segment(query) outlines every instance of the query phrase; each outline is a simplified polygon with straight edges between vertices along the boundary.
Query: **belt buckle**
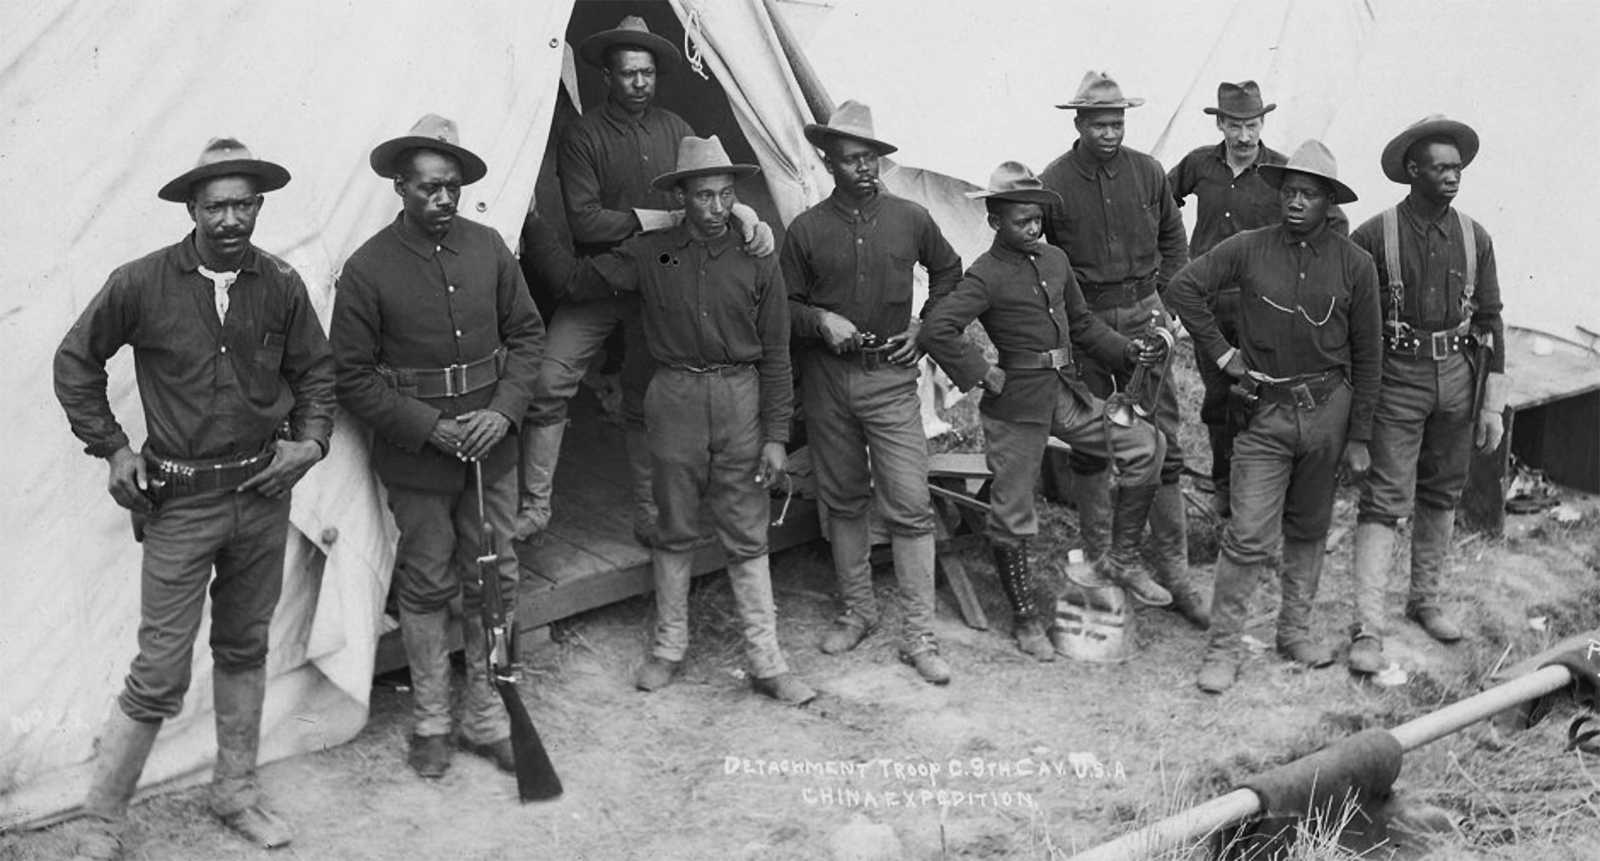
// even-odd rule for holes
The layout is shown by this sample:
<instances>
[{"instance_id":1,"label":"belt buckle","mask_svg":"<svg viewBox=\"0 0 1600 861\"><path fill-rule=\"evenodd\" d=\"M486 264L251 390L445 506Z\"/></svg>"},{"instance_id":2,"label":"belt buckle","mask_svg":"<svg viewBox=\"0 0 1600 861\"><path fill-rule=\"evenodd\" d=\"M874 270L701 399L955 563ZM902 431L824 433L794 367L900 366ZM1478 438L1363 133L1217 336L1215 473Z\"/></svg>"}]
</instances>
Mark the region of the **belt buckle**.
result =
<instances>
[{"instance_id":1,"label":"belt buckle","mask_svg":"<svg viewBox=\"0 0 1600 861\"><path fill-rule=\"evenodd\" d=\"M865 348L860 351L860 359L863 369L867 371L874 371L880 368L882 363L882 354L879 349L871 348Z\"/></svg>"},{"instance_id":2,"label":"belt buckle","mask_svg":"<svg viewBox=\"0 0 1600 861\"><path fill-rule=\"evenodd\" d=\"M1442 361L1448 358L1450 354L1451 339L1453 335L1452 331L1431 332L1430 343L1431 358L1435 361Z\"/></svg>"},{"instance_id":3,"label":"belt buckle","mask_svg":"<svg viewBox=\"0 0 1600 861\"><path fill-rule=\"evenodd\" d=\"M1047 355L1050 369L1059 369L1070 366L1070 352L1065 348L1058 347L1047 351Z\"/></svg>"},{"instance_id":4,"label":"belt buckle","mask_svg":"<svg viewBox=\"0 0 1600 861\"><path fill-rule=\"evenodd\" d=\"M467 386L467 365L458 363L447 366L444 370L445 376L445 397L454 397L465 393Z\"/></svg>"},{"instance_id":5,"label":"belt buckle","mask_svg":"<svg viewBox=\"0 0 1600 861\"><path fill-rule=\"evenodd\" d=\"M1317 404L1310 387L1308 383L1301 383L1292 387L1290 391L1293 395L1295 404L1298 409L1309 410L1314 409Z\"/></svg>"}]
</instances>

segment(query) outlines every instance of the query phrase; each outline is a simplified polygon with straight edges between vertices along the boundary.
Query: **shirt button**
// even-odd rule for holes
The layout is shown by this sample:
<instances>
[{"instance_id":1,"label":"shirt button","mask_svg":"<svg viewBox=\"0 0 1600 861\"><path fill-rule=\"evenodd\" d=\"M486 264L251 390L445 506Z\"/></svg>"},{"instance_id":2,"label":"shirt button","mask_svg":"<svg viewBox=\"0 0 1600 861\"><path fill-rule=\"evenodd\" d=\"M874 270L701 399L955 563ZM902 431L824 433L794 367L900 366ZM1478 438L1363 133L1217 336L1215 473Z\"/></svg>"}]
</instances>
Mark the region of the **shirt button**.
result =
<instances>
[{"instance_id":1,"label":"shirt button","mask_svg":"<svg viewBox=\"0 0 1600 861\"><path fill-rule=\"evenodd\" d=\"M451 293L455 292L456 288L454 285L447 285L447 292Z\"/></svg>"},{"instance_id":2,"label":"shirt button","mask_svg":"<svg viewBox=\"0 0 1600 861\"><path fill-rule=\"evenodd\" d=\"M857 238L856 243L859 245L863 244L864 240L861 238Z\"/></svg>"},{"instance_id":3,"label":"shirt button","mask_svg":"<svg viewBox=\"0 0 1600 861\"><path fill-rule=\"evenodd\" d=\"M1299 274L1299 278L1303 280L1304 279L1306 278L1306 274L1302 272L1302 273Z\"/></svg>"},{"instance_id":4,"label":"shirt button","mask_svg":"<svg viewBox=\"0 0 1600 861\"><path fill-rule=\"evenodd\" d=\"M1041 287L1047 287L1047 282L1045 281L1041 281L1040 284Z\"/></svg>"},{"instance_id":5,"label":"shirt button","mask_svg":"<svg viewBox=\"0 0 1600 861\"><path fill-rule=\"evenodd\" d=\"M458 339L462 337L462 331L458 329L454 331L454 336Z\"/></svg>"},{"instance_id":6,"label":"shirt button","mask_svg":"<svg viewBox=\"0 0 1600 861\"><path fill-rule=\"evenodd\" d=\"M220 353L227 353L227 347L228 346L224 345L220 348Z\"/></svg>"},{"instance_id":7,"label":"shirt button","mask_svg":"<svg viewBox=\"0 0 1600 861\"><path fill-rule=\"evenodd\" d=\"M1231 212L1225 212L1224 215L1225 218L1231 218Z\"/></svg>"},{"instance_id":8,"label":"shirt button","mask_svg":"<svg viewBox=\"0 0 1600 861\"><path fill-rule=\"evenodd\" d=\"M436 245L433 252L437 253L441 251L442 250L442 246Z\"/></svg>"}]
</instances>

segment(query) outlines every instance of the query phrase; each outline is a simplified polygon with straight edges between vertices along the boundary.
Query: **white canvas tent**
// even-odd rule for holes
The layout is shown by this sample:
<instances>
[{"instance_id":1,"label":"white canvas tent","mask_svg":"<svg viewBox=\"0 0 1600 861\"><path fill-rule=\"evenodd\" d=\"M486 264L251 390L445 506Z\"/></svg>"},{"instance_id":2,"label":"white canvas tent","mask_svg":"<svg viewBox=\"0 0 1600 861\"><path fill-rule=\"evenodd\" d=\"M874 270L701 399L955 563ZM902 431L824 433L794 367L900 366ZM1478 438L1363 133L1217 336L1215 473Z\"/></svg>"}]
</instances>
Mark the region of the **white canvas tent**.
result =
<instances>
[{"instance_id":1,"label":"white canvas tent","mask_svg":"<svg viewBox=\"0 0 1600 861\"><path fill-rule=\"evenodd\" d=\"M737 126L726 130L762 164L774 218L790 218L829 187L800 131L804 107L761 0L617 4L480 0L460 3L170 0L160 4L7 3L0 49L0 186L18 206L0 236L9 275L0 286L1 382L13 407L0 510L5 546L0 637L0 829L43 820L76 805L86 784L93 740L136 647L139 555L126 516L104 492L105 467L82 453L51 394L51 359L58 340L115 266L181 238L190 227L182 207L157 201L155 189L189 165L210 136L235 135L294 174L290 186L269 196L254 240L298 268L326 322L337 265L399 209L391 188L366 166L369 149L431 111L450 116L490 167L489 176L464 191L462 212L497 229L514 247L540 171L564 65L572 80L568 25L586 15L606 26L641 8L657 29L676 20L694 34L694 52L719 85ZM262 756L269 759L338 744L357 733L366 719L372 663L393 556L393 531L359 433L341 421L330 456L295 491L284 596L273 626ZM144 777L145 785L187 775L204 776L214 749L206 633L202 631L186 710L164 728ZM110 401L135 441L142 440L142 422L127 351L113 362Z\"/></svg>"}]
</instances>

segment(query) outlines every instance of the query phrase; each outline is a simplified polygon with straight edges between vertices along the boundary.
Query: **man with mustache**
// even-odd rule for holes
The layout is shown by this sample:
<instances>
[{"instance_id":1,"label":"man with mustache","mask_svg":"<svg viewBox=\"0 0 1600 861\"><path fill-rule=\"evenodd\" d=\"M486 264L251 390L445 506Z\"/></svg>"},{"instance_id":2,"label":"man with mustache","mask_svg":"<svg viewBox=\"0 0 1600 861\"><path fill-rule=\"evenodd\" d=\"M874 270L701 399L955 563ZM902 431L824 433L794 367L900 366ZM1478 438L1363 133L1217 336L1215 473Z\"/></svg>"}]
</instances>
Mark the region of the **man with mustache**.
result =
<instances>
[{"instance_id":1,"label":"man with mustache","mask_svg":"<svg viewBox=\"0 0 1600 861\"><path fill-rule=\"evenodd\" d=\"M1046 208L1045 238L1066 252L1090 310L1123 335L1134 338L1145 335L1154 318L1161 326L1170 322L1160 295L1173 275L1189 260L1182 221L1161 164L1153 158L1123 145L1125 111L1143 105L1143 99L1124 97L1119 84L1106 73L1089 71L1072 100L1056 107L1074 110L1078 140L1040 174L1040 181L1062 199ZM1183 469L1182 449L1177 436L1179 417L1175 386L1163 384L1154 411L1155 424L1165 439L1161 483L1149 508L1150 548L1155 580L1136 565L1121 571L1133 598L1148 605L1170 605L1201 628L1207 624L1207 610L1193 586L1187 560L1186 516L1179 483ZM1070 458L1080 531L1091 560L1103 558L1108 547L1112 506L1106 459L1075 450ZM1132 371L1103 364L1092 354L1079 356L1083 378L1095 396L1103 399L1126 386ZM1152 377L1160 379L1162 368L1152 368Z\"/></svg>"},{"instance_id":2,"label":"man with mustache","mask_svg":"<svg viewBox=\"0 0 1600 861\"><path fill-rule=\"evenodd\" d=\"M334 365L304 284L288 264L249 243L266 193L284 187L291 177L280 165L257 159L235 138L210 140L196 166L160 188L160 199L185 204L196 228L184 240L117 269L65 337L55 357L55 389L73 430L90 454L108 460L110 495L133 514L135 539L143 541L139 649L99 740L77 858L121 858L129 801L162 722L178 714L190 682L192 654L209 590L217 751L210 805L224 823L254 844L270 848L289 843L293 830L264 806L256 772L270 623L281 592L292 486L327 452L334 407ZM138 454L109 407L105 364L124 345L131 345L148 438Z\"/></svg>"},{"instance_id":3,"label":"man with mustache","mask_svg":"<svg viewBox=\"0 0 1600 861\"><path fill-rule=\"evenodd\" d=\"M455 122L432 114L420 118L408 134L377 145L368 161L375 173L391 181L402 203L402 213L349 256L339 277L330 335L338 370L338 397L346 410L373 430L372 458L399 530L395 576L402 633L412 681L415 715L407 763L423 778L441 777L450 765L450 676L448 623L451 602L459 598L467 675L458 745L513 771L509 721L488 680L475 559L483 553L472 460L481 462L486 516L496 536L510 535L517 500L516 425L526 413L543 345L544 329L514 256L498 232L457 214L462 186L480 180L488 171L482 159L460 145ZM499 561L499 580L511 631L518 576L517 557L505 552Z\"/></svg>"},{"instance_id":4,"label":"man with mustache","mask_svg":"<svg viewBox=\"0 0 1600 861\"><path fill-rule=\"evenodd\" d=\"M1263 104L1258 85L1253 80L1237 83L1223 82L1218 85L1217 106L1202 109L1214 117L1223 141L1192 150L1168 173L1168 183L1180 208L1191 194L1197 198L1197 210L1189 247L1191 259L1197 258L1234 233L1275 224L1282 215L1277 190L1266 183L1258 169L1263 165L1283 165L1288 157L1262 143L1261 136L1268 114L1277 108L1275 103ZM1222 518L1229 515L1229 465L1235 428L1228 420L1227 397L1230 378L1201 356L1196 343L1196 364L1205 389L1199 418L1208 428L1212 456L1213 508ZM1237 346L1238 287L1233 284L1219 291L1214 312L1220 332L1229 343ZM1330 207L1327 221L1329 228L1344 236L1349 223L1337 205Z\"/></svg>"},{"instance_id":5,"label":"man with mustache","mask_svg":"<svg viewBox=\"0 0 1600 861\"><path fill-rule=\"evenodd\" d=\"M1334 157L1319 141L1308 140L1282 165L1261 166L1262 179L1279 191L1282 223L1237 234L1186 266L1170 284L1167 297L1208 360L1235 379L1250 412L1236 439L1232 463L1232 515L1221 537L1208 646L1196 683L1207 693L1222 693L1235 683L1244 647L1241 638L1256 585L1281 548L1281 603L1277 618L1277 649L1287 659L1314 669L1332 663L1332 654L1313 634L1310 615L1319 583L1340 465L1358 479L1372 462L1368 451L1380 374L1381 352L1376 273L1370 255L1326 226L1329 206L1356 200L1355 192L1338 180ZM1240 287L1238 348L1223 338L1212 310L1217 293L1232 283Z\"/></svg>"},{"instance_id":6,"label":"man with mustache","mask_svg":"<svg viewBox=\"0 0 1600 861\"><path fill-rule=\"evenodd\" d=\"M1477 155L1480 140L1471 126L1436 115L1409 126L1386 145L1381 161L1386 177L1411 189L1397 206L1362 224L1351 238L1375 258L1381 283L1385 340L1382 387L1374 420L1371 471L1361 489L1354 548L1356 611L1348 662L1353 673L1372 674L1386 666L1381 643L1387 583L1399 520L1411 517L1410 589L1404 612L1436 640L1449 644L1460 639L1463 631L1441 608L1442 586L1454 529L1454 513L1466 481L1472 449L1489 454L1500 447L1509 386L1504 370L1502 303L1493 246L1487 231L1453 206L1463 173ZM1493 345L1486 368L1473 366L1474 349L1483 338ZM1473 411L1479 377L1484 378L1482 405Z\"/></svg>"},{"instance_id":7,"label":"man with mustache","mask_svg":"<svg viewBox=\"0 0 1600 861\"><path fill-rule=\"evenodd\" d=\"M695 133L680 116L655 104L657 76L675 70L682 58L671 42L650 32L642 18L628 15L614 28L593 34L579 44L578 56L601 70L607 98L568 127L557 151L558 169L570 230L579 256L601 255L636 233L670 227L683 218L671 192L652 187L651 180L674 164L680 140ZM652 544L656 519L650 476L651 462L643 424L643 397L653 370L636 294L581 301L566 295L551 320L547 344L521 440L522 480L515 535L525 540L546 528L551 515L552 484L567 419L567 403L611 333L620 326L623 346L622 403L626 455L630 469L633 531L640 544ZM747 247L768 255L774 248L772 233L749 206L740 204L734 214Z\"/></svg>"},{"instance_id":8,"label":"man with mustache","mask_svg":"<svg viewBox=\"0 0 1600 861\"><path fill-rule=\"evenodd\" d=\"M869 107L847 100L834 111L826 124L807 124L806 138L821 150L836 187L830 197L798 216L789 226L781 259L788 292L793 337L800 345L800 377L819 496L828 513L829 542L846 607L819 644L823 652L836 655L853 649L876 628L879 616L871 578L869 508L876 504L890 534L894 568L904 614L900 654L930 684L947 684L951 669L940 653L932 627L935 609L934 524L927 481L928 455L917 392L920 315L911 313L913 269L919 262L928 270L928 309L960 279L961 261L925 208L880 190L878 160L897 149L875 137Z\"/></svg>"}]
</instances>

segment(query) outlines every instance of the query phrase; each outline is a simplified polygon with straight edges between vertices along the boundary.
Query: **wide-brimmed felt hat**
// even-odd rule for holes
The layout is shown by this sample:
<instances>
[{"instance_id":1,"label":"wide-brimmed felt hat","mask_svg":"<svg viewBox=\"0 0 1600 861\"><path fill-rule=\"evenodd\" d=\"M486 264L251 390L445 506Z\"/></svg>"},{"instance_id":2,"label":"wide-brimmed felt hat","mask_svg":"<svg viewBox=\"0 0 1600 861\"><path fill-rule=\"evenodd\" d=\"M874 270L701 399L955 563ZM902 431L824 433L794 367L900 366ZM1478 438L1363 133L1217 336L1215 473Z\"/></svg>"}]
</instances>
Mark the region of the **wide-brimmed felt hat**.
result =
<instances>
[{"instance_id":1,"label":"wide-brimmed felt hat","mask_svg":"<svg viewBox=\"0 0 1600 861\"><path fill-rule=\"evenodd\" d=\"M257 179L256 193L264 193L283 188L290 180L290 174L284 167L272 162L256 159L245 144L232 137L217 137L211 139L202 150L195 166L162 186L158 193L158 198L171 202L188 203L193 185L202 181L222 176L247 175Z\"/></svg>"},{"instance_id":2,"label":"wide-brimmed felt hat","mask_svg":"<svg viewBox=\"0 0 1600 861\"><path fill-rule=\"evenodd\" d=\"M965 193L969 199L992 199L1005 201L1046 205L1061 204L1061 198L1056 192L1046 187L1026 165L1016 161L1002 162L992 173L987 188L980 191Z\"/></svg>"},{"instance_id":3,"label":"wide-brimmed felt hat","mask_svg":"<svg viewBox=\"0 0 1600 861\"><path fill-rule=\"evenodd\" d=\"M1145 103L1145 99L1124 97L1119 85L1107 72L1091 70L1085 74L1076 93L1071 100L1064 104L1055 105L1060 109L1087 110L1105 110L1135 108Z\"/></svg>"},{"instance_id":4,"label":"wide-brimmed felt hat","mask_svg":"<svg viewBox=\"0 0 1600 861\"><path fill-rule=\"evenodd\" d=\"M1264 105L1260 93L1259 87L1255 81L1248 80L1239 83L1223 82L1218 85L1217 98L1217 106L1203 108L1204 113L1242 120L1246 120L1265 115L1278 106L1274 103Z\"/></svg>"},{"instance_id":5,"label":"wide-brimmed felt hat","mask_svg":"<svg viewBox=\"0 0 1600 861\"><path fill-rule=\"evenodd\" d=\"M809 123L804 126L804 134L807 140L819 149L825 149L827 140L832 136L854 140L870 146L880 155L887 155L896 152L898 148L875 137L870 106L848 99L835 109L825 124Z\"/></svg>"},{"instance_id":6,"label":"wide-brimmed felt hat","mask_svg":"<svg viewBox=\"0 0 1600 861\"><path fill-rule=\"evenodd\" d=\"M1279 165L1264 164L1257 167L1262 179L1274 188L1280 188L1286 173L1295 172L1317 177L1330 183L1334 188L1333 202L1337 204L1348 204L1359 199L1353 190L1337 178L1337 162L1330 150L1320 140L1308 139L1296 149L1285 164Z\"/></svg>"},{"instance_id":7,"label":"wide-brimmed felt hat","mask_svg":"<svg viewBox=\"0 0 1600 861\"><path fill-rule=\"evenodd\" d=\"M374 171L385 178L395 177L399 172L396 162L401 155L413 149L424 148L451 155L460 162L463 184L471 184L483 178L488 170L482 159L459 144L459 134L455 121L433 114L427 114L418 120L407 134L381 143L371 151L369 162Z\"/></svg>"},{"instance_id":8,"label":"wide-brimmed felt hat","mask_svg":"<svg viewBox=\"0 0 1600 861\"><path fill-rule=\"evenodd\" d=\"M1480 144L1478 135L1470 126L1435 113L1420 120L1405 129L1385 146L1381 156L1381 166L1386 176L1394 182L1410 185L1411 180L1405 169L1406 152L1418 141L1434 137L1448 138L1454 142L1460 154L1463 167L1469 165L1478 153Z\"/></svg>"},{"instance_id":9,"label":"wide-brimmed felt hat","mask_svg":"<svg viewBox=\"0 0 1600 861\"><path fill-rule=\"evenodd\" d=\"M684 180L700 176L722 174L731 174L737 178L759 173L760 167L753 165L732 163L722 143L715 134L708 138L684 137L680 143L675 170L656 177L651 184L654 189L669 190Z\"/></svg>"},{"instance_id":10,"label":"wide-brimmed felt hat","mask_svg":"<svg viewBox=\"0 0 1600 861\"><path fill-rule=\"evenodd\" d=\"M617 27L592 34L579 44L578 53L583 60L599 68L605 68L605 54L611 47L624 46L650 52L655 60L658 72L667 72L681 61L681 55L677 48L668 40L651 32L643 19L637 16L625 16Z\"/></svg>"}]
</instances>

